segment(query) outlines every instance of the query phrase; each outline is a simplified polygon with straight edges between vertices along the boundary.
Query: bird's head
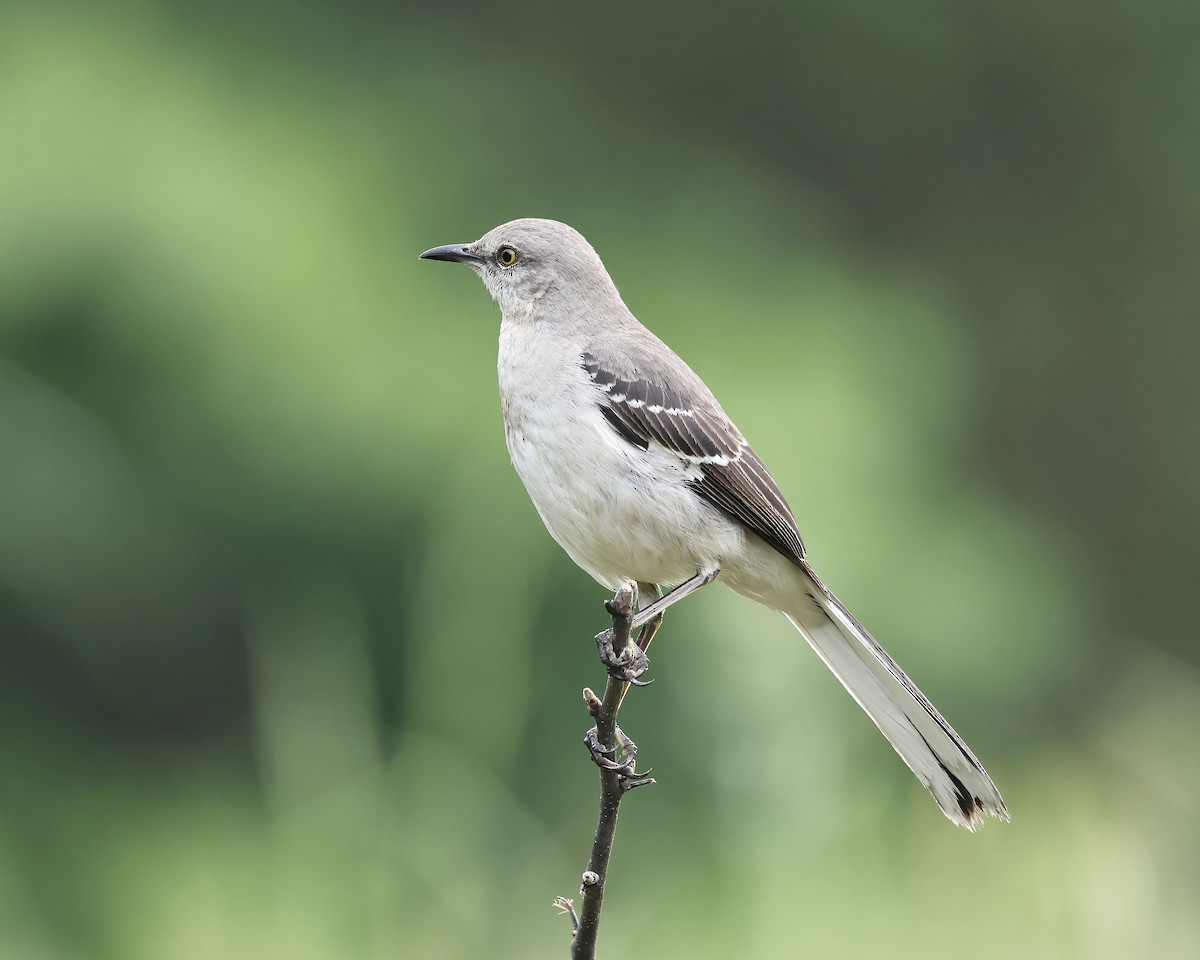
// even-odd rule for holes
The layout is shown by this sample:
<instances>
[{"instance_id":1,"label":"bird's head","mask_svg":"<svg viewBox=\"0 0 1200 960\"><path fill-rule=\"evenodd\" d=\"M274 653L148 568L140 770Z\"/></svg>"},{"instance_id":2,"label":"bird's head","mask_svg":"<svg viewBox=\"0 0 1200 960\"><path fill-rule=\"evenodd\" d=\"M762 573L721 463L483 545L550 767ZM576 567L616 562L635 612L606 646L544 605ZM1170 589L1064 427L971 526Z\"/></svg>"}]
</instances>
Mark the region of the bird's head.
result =
<instances>
[{"instance_id":1,"label":"bird's head","mask_svg":"<svg viewBox=\"0 0 1200 960\"><path fill-rule=\"evenodd\" d=\"M419 258L466 263L480 276L493 299L506 315L527 312L538 301L573 294L591 298L616 296L616 290L601 260L587 240L573 228L558 221L528 218L511 221L495 228L473 243L444 245L425 251Z\"/></svg>"}]
</instances>

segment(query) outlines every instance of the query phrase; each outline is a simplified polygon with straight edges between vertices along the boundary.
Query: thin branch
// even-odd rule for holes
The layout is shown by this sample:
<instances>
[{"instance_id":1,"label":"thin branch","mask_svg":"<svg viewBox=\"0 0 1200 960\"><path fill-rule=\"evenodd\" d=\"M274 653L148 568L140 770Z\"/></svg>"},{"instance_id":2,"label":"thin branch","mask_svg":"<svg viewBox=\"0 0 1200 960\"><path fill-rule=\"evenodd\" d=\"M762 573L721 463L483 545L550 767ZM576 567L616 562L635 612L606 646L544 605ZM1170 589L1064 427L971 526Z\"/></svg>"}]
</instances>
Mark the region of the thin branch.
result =
<instances>
[{"instance_id":1,"label":"thin branch","mask_svg":"<svg viewBox=\"0 0 1200 960\"><path fill-rule=\"evenodd\" d=\"M605 605L613 621L612 628L597 635L596 641L600 657L609 672L603 699L587 687L583 692L585 703L597 725L584 737L600 775L600 808L591 855L582 878L580 911L576 915L572 902L560 897L556 904L570 913L573 928L571 960L594 960L600 915L620 803L625 793L636 787L654 783L653 779L635 769L637 746L617 727L617 714L626 691L649 666L640 642L643 638L648 642L654 631L647 623L636 645L631 638L633 617L638 596L636 583L629 582Z\"/></svg>"}]
</instances>

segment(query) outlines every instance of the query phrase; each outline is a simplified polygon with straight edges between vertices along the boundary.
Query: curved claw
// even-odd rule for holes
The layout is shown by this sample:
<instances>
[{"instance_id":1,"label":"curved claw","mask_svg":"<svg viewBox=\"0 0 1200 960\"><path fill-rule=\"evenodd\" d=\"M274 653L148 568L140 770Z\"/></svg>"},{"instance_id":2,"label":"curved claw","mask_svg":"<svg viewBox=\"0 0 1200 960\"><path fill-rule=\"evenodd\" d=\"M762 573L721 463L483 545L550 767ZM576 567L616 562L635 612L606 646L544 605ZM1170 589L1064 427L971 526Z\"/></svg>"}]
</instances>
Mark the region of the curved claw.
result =
<instances>
[{"instance_id":1,"label":"curved claw","mask_svg":"<svg viewBox=\"0 0 1200 960\"><path fill-rule=\"evenodd\" d=\"M639 772L635 769L636 757L629 757L620 762L609 758L617 753L617 746L607 747L598 741L595 728L589 730L583 739L593 763L602 769L616 773L625 783L626 789L641 785L648 780L651 770Z\"/></svg>"},{"instance_id":2,"label":"curved claw","mask_svg":"<svg viewBox=\"0 0 1200 960\"><path fill-rule=\"evenodd\" d=\"M595 764L602 769L613 772L623 777L640 776L632 769L632 765L628 761L622 762L618 762L607 758L602 755L593 753L591 757Z\"/></svg>"},{"instance_id":3,"label":"curved claw","mask_svg":"<svg viewBox=\"0 0 1200 960\"><path fill-rule=\"evenodd\" d=\"M634 761L627 761L624 765L625 769L618 771L619 776L630 784L636 785L649 779L650 770L640 772L634 769Z\"/></svg>"},{"instance_id":4,"label":"curved claw","mask_svg":"<svg viewBox=\"0 0 1200 960\"><path fill-rule=\"evenodd\" d=\"M616 772L623 772L628 762L618 762L610 758L616 755L617 746L607 747L599 742L595 728L591 728L583 739L592 760L598 767Z\"/></svg>"},{"instance_id":5,"label":"curved claw","mask_svg":"<svg viewBox=\"0 0 1200 960\"><path fill-rule=\"evenodd\" d=\"M639 679L649 668L650 663L648 657L641 649L634 645L629 645L613 658L611 662L605 664L608 674L617 680L638 686L642 686L651 681L643 681Z\"/></svg>"},{"instance_id":6,"label":"curved claw","mask_svg":"<svg viewBox=\"0 0 1200 960\"><path fill-rule=\"evenodd\" d=\"M649 667L649 659L641 648L636 643L628 642L619 651L614 648L615 633L610 627L596 635L595 640L601 661L610 676L623 682L635 682Z\"/></svg>"},{"instance_id":7,"label":"curved claw","mask_svg":"<svg viewBox=\"0 0 1200 960\"><path fill-rule=\"evenodd\" d=\"M606 769L610 770L618 775L621 779L629 781L641 780L645 778L647 774L643 772L638 772L635 768L634 761L626 761L622 763L617 763L613 761L606 761L602 765Z\"/></svg>"}]
</instances>

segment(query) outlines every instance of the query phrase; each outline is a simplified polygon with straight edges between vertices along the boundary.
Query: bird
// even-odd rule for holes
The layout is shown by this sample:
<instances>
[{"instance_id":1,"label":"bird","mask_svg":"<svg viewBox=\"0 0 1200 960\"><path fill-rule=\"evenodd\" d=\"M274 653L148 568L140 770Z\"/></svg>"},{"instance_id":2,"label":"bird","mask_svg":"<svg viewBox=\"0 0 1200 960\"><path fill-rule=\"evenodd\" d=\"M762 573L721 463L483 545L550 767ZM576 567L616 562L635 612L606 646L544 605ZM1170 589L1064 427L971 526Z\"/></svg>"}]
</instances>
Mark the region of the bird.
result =
<instances>
[{"instance_id":1,"label":"bird","mask_svg":"<svg viewBox=\"0 0 1200 960\"><path fill-rule=\"evenodd\" d=\"M575 228L552 219L522 218L499 225L474 242L437 246L420 254L420 259L463 263L479 276L501 313L497 366L506 443L512 462L548 532L574 562L602 586L615 591L631 581L651 586L656 599L639 610L633 624L648 623L671 605L714 580L784 615L863 709L951 822L974 832L987 816L1010 820L1005 801L975 754L910 678L814 572L789 505L766 467L698 374L630 312L597 252Z\"/></svg>"}]
</instances>

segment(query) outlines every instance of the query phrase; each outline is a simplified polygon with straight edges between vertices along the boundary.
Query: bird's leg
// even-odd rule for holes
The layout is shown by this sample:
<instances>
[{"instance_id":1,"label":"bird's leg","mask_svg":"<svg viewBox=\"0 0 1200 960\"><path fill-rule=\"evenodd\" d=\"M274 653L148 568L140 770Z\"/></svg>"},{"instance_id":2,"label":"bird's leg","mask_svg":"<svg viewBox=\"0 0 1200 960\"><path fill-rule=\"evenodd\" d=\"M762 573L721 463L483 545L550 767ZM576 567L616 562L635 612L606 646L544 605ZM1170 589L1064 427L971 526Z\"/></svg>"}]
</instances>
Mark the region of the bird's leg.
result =
<instances>
[{"instance_id":1,"label":"bird's leg","mask_svg":"<svg viewBox=\"0 0 1200 960\"><path fill-rule=\"evenodd\" d=\"M631 628L641 626L635 643L643 656L663 623L665 608L715 579L720 570L707 574L699 574L664 598L661 589L657 584L638 581L637 586L641 595L651 595L655 599L630 620ZM649 776L649 770L640 773L636 771L637 745L618 727L614 730L622 760L616 761L616 748L607 749L599 742L595 728L588 732L585 741L594 762L602 768L611 770L619 774L626 789L654 782ZM618 711L632 685L644 686L648 683L632 679L624 684L617 702Z\"/></svg>"},{"instance_id":2,"label":"bird's leg","mask_svg":"<svg viewBox=\"0 0 1200 960\"><path fill-rule=\"evenodd\" d=\"M660 612L641 627L636 642L639 649L644 653L656 635L663 622L664 614ZM655 599L651 602L656 602L662 598L662 592L657 584L639 581L638 586L641 595L651 595ZM619 700L617 702L617 709L619 709L632 684L627 682L621 691ZM618 728L618 738L623 736ZM635 753L637 745L632 745ZM626 751L626 757L631 755Z\"/></svg>"},{"instance_id":3,"label":"bird's leg","mask_svg":"<svg viewBox=\"0 0 1200 960\"><path fill-rule=\"evenodd\" d=\"M596 635L596 648L609 673L603 700L588 689L583 689L583 699L597 724L582 737L594 762L600 769L617 775L617 784L622 792L654 782L647 773L637 773L637 746L617 725L617 713L630 683L636 683L636 679L625 679L634 671L643 672L649 664L646 654L632 639L632 622L638 601L637 582L631 580L623 584L612 599L605 602L605 608L612 618L612 627ZM659 588L648 583L649 591L658 599Z\"/></svg>"},{"instance_id":4,"label":"bird's leg","mask_svg":"<svg viewBox=\"0 0 1200 960\"><path fill-rule=\"evenodd\" d=\"M629 639L633 629L649 626L653 620L661 623L662 615L667 608L716 579L720 572L719 567L699 572L665 596L660 595L650 604L642 608L627 621L622 621L622 637L619 641L612 627L595 636L601 661L613 678L639 686L646 684L638 678L649 668L649 660L644 651L658 628L654 625L647 636L644 631L636 644ZM631 589L633 604L637 602L637 583L630 580L624 589ZM654 586L654 592L659 595L658 587Z\"/></svg>"},{"instance_id":5,"label":"bird's leg","mask_svg":"<svg viewBox=\"0 0 1200 960\"><path fill-rule=\"evenodd\" d=\"M637 628L660 616L667 608L716 579L720 572L719 568L699 572L692 578L681 584L665 596L661 596L650 604L640 609L633 617L631 627Z\"/></svg>"},{"instance_id":6,"label":"bird's leg","mask_svg":"<svg viewBox=\"0 0 1200 960\"><path fill-rule=\"evenodd\" d=\"M597 721L597 726L588 731L584 739L593 762L603 770L615 773L622 791L653 782L647 774L636 770L637 745L615 724L621 701L630 684L637 682L630 674L644 671L648 665L648 659L640 646L631 640L634 609L638 603L638 583L629 580L617 592L615 597L605 605L613 620L613 626L595 637L600 656L610 675L602 701L592 690L584 688L584 696L589 712ZM649 589L657 597L659 588L650 584ZM603 725L608 731L602 740L600 729Z\"/></svg>"},{"instance_id":7,"label":"bird's leg","mask_svg":"<svg viewBox=\"0 0 1200 960\"><path fill-rule=\"evenodd\" d=\"M647 649L663 622L662 612L641 626L636 642L642 652ZM663 595L658 585L639 581L638 585L641 596L649 595L653 597L652 603L661 600Z\"/></svg>"}]
</instances>

